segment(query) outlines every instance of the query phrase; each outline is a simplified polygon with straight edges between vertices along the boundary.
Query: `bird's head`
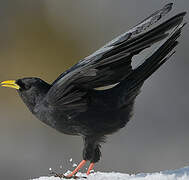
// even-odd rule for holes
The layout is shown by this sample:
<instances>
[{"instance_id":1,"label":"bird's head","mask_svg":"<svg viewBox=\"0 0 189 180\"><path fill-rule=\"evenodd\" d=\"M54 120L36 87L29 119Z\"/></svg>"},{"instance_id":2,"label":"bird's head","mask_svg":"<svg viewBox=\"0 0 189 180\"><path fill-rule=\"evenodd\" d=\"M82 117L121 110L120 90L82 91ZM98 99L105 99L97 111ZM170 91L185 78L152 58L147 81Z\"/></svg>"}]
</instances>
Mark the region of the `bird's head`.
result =
<instances>
[{"instance_id":1,"label":"bird's head","mask_svg":"<svg viewBox=\"0 0 189 180\"><path fill-rule=\"evenodd\" d=\"M0 86L5 87L7 87L17 89L18 92L20 96L24 102L28 107L31 110L31 112L36 104L37 103L42 100L42 99L48 91L50 89L50 85L44 81L39 78L31 77L28 78L24 78L16 80L10 80L4 81L0 83Z\"/></svg>"}]
</instances>

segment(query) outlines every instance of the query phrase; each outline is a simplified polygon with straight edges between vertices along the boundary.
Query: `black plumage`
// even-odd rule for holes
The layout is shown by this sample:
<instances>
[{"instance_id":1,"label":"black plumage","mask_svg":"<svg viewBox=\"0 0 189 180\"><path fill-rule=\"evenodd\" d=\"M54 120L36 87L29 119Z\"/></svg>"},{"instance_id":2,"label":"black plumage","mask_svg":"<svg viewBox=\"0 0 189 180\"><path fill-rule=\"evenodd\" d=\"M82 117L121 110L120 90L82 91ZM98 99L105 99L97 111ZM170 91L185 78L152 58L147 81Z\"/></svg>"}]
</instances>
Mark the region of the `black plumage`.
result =
<instances>
[{"instance_id":1,"label":"black plumage","mask_svg":"<svg viewBox=\"0 0 189 180\"><path fill-rule=\"evenodd\" d=\"M86 161L90 161L91 163L87 175L95 163L99 161L101 154L100 149L101 143L105 141L105 136L113 133L124 127L129 121L131 116L135 98L139 93L144 81L150 76L164 63L169 59L174 52L173 50L178 43L176 39L180 36L183 25L182 22L186 12L180 13L154 28L147 31L149 27L158 21L172 9L172 3L166 5L161 9L157 11L130 30L112 41L93 54L85 58L63 73L51 84L49 84L38 78L24 78L13 81L3 81L0 86L12 87L17 89L20 96L31 112L40 120L46 124L65 134L82 136L84 141L83 160L79 166L69 177L73 175L83 166ZM149 57L143 63L137 67L133 68L131 64L133 56L138 54L145 49L150 47L155 43L165 39L163 44Z\"/></svg>"}]
</instances>

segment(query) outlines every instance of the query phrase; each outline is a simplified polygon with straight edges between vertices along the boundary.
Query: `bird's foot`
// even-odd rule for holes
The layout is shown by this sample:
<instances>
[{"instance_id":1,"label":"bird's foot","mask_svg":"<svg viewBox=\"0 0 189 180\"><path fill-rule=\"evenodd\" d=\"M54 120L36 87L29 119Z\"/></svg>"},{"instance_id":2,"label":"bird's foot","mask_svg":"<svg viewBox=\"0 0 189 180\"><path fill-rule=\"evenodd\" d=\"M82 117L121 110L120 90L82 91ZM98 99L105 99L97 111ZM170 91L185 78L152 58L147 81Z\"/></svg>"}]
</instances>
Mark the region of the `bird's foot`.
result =
<instances>
[{"instance_id":1,"label":"bird's foot","mask_svg":"<svg viewBox=\"0 0 189 180\"><path fill-rule=\"evenodd\" d=\"M82 176L76 176L76 174L75 174L72 176L67 176L63 174L54 172L49 173L55 177L57 177L67 179L75 179L86 178L88 177Z\"/></svg>"},{"instance_id":2,"label":"bird's foot","mask_svg":"<svg viewBox=\"0 0 189 180\"><path fill-rule=\"evenodd\" d=\"M81 162L76 168L73 172L67 175L62 174L54 172L51 172L50 174L56 177L67 179L71 179L71 178L75 179L84 178L88 178L86 177L82 177L76 176L77 172L86 164L86 160L85 160L81 161ZM91 172L94 166L94 163L91 163L89 166L89 167L86 174L89 175Z\"/></svg>"},{"instance_id":3,"label":"bird's foot","mask_svg":"<svg viewBox=\"0 0 189 180\"><path fill-rule=\"evenodd\" d=\"M71 178L76 175L77 172L86 164L86 160L81 161L80 163L71 174L66 175L66 177Z\"/></svg>"},{"instance_id":4,"label":"bird's foot","mask_svg":"<svg viewBox=\"0 0 189 180\"><path fill-rule=\"evenodd\" d=\"M94 163L91 163L89 166L89 167L87 171L87 175L89 175L90 174L94 167Z\"/></svg>"},{"instance_id":5,"label":"bird's foot","mask_svg":"<svg viewBox=\"0 0 189 180\"><path fill-rule=\"evenodd\" d=\"M77 166L73 172L65 176L68 178L71 178L75 176L80 169L86 164L86 160L82 160L80 164ZM89 175L91 172L94 166L94 163L91 163L89 166L89 167L86 174Z\"/></svg>"}]
</instances>

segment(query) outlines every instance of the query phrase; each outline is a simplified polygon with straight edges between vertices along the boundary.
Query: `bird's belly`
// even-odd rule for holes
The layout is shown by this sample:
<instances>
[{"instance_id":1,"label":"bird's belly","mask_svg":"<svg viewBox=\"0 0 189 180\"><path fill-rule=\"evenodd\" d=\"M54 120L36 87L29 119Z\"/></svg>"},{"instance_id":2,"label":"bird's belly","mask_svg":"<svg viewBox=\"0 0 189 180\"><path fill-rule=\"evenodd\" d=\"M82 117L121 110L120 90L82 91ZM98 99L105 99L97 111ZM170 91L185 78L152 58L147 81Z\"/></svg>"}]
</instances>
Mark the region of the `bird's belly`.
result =
<instances>
[{"instance_id":1,"label":"bird's belly","mask_svg":"<svg viewBox=\"0 0 189 180\"><path fill-rule=\"evenodd\" d=\"M83 135L90 135L95 134L104 135L111 134L117 131L125 126L129 120L131 115L131 111L126 108L127 109L113 109L110 111L105 111L107 112L101 111L93 111L93 110L83 113L78 116L78 121L80 121L84 128L84 129L81 133L81 134L86 133Z\"/></svg>"},{"instance_id":2,"label":"bird's belly","mask_svg":"<svg viewBox=\"0 0 189 180\"><path fill-rule=\"evenodd\" d=\"M55 129L60 132L71 135L92 135L96 134L100 135L104 135L113 133L117 131L125 126L129 120L131 115L132 107L128 106L128 107L117 109L111 109L105 110L102 108L90 108L86 111L79 114L73 117L68 115L63 111L61 110L51 111L51 112L43 110L35 114L39 120Z\"/></svg>"}]
</instances>

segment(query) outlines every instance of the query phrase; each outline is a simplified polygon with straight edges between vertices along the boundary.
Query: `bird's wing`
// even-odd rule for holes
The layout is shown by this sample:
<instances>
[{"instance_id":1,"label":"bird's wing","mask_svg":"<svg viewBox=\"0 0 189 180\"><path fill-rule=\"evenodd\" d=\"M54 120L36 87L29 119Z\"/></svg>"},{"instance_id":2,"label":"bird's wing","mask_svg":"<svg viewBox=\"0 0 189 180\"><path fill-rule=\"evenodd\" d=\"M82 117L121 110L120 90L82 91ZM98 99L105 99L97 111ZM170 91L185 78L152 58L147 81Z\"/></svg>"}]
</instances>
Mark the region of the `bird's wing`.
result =
<instances>
[{"instance_id":1,"label":"bird's wing","mask_svg":"<svg viewBox=\"0 0 189 180\"><path fill-rule=\"evenodd\" d=\"M182 21L183 17L182 13L179 14L153 29L147 32L142 32L160 19L172 9L172 3L165 5L162 9L157 11L130 30L107 44L96 52L80 61L75 65L67 71L60 75L53 83L51 88L47 94L48 103L57 105L66 108L74 110L82 111L86 108L87 100L87 91L96 88L103 86L106 86L118 83L127 77L132 71L131 60L133 56L137 54L144 49L151 46L154 43L163 39L167 36L166 32L177 25Z\"/></svg>"},{"instance_id":2,"label":"bird's wing","mask_svg":"<svg viewBox=\"0 0 189 180\"><path fill-rule=\"evenodd\" d=\"M185 23L181 23L180 25L176 27L168 37L164 43L149 57L145 59L144 63L143 63L135 69L132 72L128 77L121 82L122 83L117 90L119 94L120 99L119 106L122 107L126 106L126 107L132 102L133 104L135 98L139 93L142 86L145 80L150 77L153 73L171 57L175 52L174 48L179 44L178 40L176 40L180 37L183 27L187 24ZM187 13L182 13L185 14Z\"/></svg>"},{"instance_id":3,"label":"bird's wing","mask_svg":"<svg viewBox=\"0 0 189 180\"><path fill-rule=\"evenodd\" d=\"M102 85L107 84L103 79L107 75L102 71L106 71L107 74L109 69L110 72L110 67L108 67L110 64L115 65L117 61L121 62L121 60L124 60L124 74L125 76L131 69L130 61L131 57L129 55L133 52L137 51L140 48L146 48L144 47L151 44L148 42L143 46L138 44L138 49L134 46L131 45L138 43L137 40L141 43L143 39L142 35L141 38L135 38L137 37L148 28L152 25L156 23L158 21L164 16L172 9L173 3L170 3L166 5L161 9L155 12L148 17L146 18L137 25L121 35L117 37L95 52L87 57L81 60L76 64L72 67L60 75L52 84L53 85L60 82L65 82L67 78L64 79L65 76L69 76L71 79L73 74L77 74L80 76L89 77L93 76L93 81L88 84L81 84L91 87L92 82L93 83L92 87L100 86L98 84ZM99 79L97 84L97 80L95 82L94 81L94 79ZM127 49L127 53L123 51ZM134 49L128 49L130 48L136 48ZM116 76L114 78L117 80Z\"/></svg>"}]
</instances>

